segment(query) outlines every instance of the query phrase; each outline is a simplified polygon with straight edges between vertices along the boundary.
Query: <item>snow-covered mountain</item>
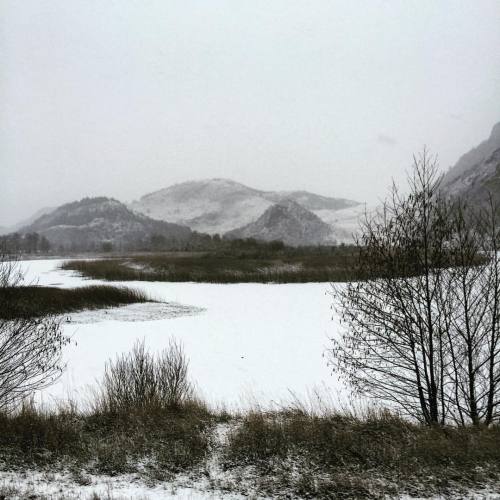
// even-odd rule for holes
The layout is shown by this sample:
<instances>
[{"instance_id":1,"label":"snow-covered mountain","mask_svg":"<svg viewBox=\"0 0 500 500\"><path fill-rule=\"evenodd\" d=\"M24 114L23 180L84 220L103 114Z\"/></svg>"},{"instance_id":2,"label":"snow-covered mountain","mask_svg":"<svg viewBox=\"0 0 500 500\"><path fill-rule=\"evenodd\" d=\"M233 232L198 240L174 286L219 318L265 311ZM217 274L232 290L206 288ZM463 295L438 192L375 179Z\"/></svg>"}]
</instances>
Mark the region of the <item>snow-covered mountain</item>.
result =
<instances>
[{"instance_id":1,"label":"snow-covered mountain","mask_svg":"<svg viewBox=\"0 0 500 500\"><path fill-rule=\"evenodd\" d=\"M132 212L122 203L111 198L99 197L95 198L85 198L79 201L63 205L38 218L30 224L20 229L20 233L36 232L48 239L53 246L76 247L83 249L89 249L104 242L109 242L115 245L128 245L140 242L154 234L161 235L174 243L186 241L190 238L192 233L189 228L178 225L152 219L146 216Z\"/></svg>"},{"instance_id":2,"label":"snow-covered mountain","mask_svg":"<svg viewBox=\"0 0 500 500\"><path fill-rule=\"evenodd\" d=\"M225 236L229 238L253 238L265 241L279 240L290 246L333 244L338 241L331 226L323 221L311 211L305 208L294 200L289 199L281 201L271 206L255 221L241 228L228 232Z\"/></svg>"},{"instance_id":3,"label":"snow-covered mountain","mask_svg":"<svg viewBox=\"0 0 500 500\"><path fill-rule=\"evenodd\" d=\"M223 234L242 227L255 221L270 207L285 200L292 200L299 204L306 209L318 213L330 214L340 210L356 207L359 203L349 200L325 197L304 191L282 192L263 191L252 188L228 179L210 179L201 181L192 181L174 185L146 195L129 206L134 210L153 218L177 223L185 225L194 230L211 234Z\"/></svg>"},{"instance_id":4,"label":"snow-covered mountain","mask_svg":"<svg viewBox=\"0 0 500 500\"><path fill-rule=\"evenodd\" d=\"M443 180L442 187L445 192L450 195L464 197L473 203L479 204L488 201L490 192L496 202L500 202L500 123L497 123L493 128L489 138L467 153L462 156L458 161L455 166L448 171Z\"/></svg>"}]
</instances>

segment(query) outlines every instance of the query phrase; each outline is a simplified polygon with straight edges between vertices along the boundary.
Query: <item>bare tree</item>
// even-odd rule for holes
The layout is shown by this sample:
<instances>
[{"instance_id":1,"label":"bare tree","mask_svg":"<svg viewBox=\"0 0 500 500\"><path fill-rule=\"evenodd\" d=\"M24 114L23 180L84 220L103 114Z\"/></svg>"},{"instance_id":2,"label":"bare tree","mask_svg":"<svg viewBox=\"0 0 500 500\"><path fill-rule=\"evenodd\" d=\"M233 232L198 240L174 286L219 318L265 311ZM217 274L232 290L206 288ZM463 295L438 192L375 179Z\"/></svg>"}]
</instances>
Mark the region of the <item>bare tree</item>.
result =
<instances>
[{"instance_id":1,"label":"bare tree","mask_svg":"<svg viewBox=\"0 0 500 500\"><path fill-rule=\"evenodd\" d=\"M30 317L26 314L21 317L10 319L0 319L0 410L7 411L15 408L17 404L37 391L51 384L60 376L64 367L61 360L62 347L70 341L63 335L59 320L53 316ZM4 292L7 288L21 286L23 281L23 275L17 262L4 254L0 254L0 309L7 306Z\"/></svg>"},{"instance_id":2,"label":"bare tree","mask_svg":"<svg viewBox=\"0 0 500 500\"><path fill-rule=\"evenodd\" d=\"M376 216L366 216L362 226L362 233L358 242L359 252L358 272L361 279L343 286L334 286L335 305L346 328L340 341L334 341L331 358L334 369L340 372L357 392L396 404L409 414L430 424L444 423L448 409L445 394L445 374L448 367L446 352L446 308L449 304L441 273L446 266L444 249L449 236L446 220L446 203L438 195L439 179L436 162L424 151L419 157L415 157L413 172L409 178L410 194L403 197L394 185L390 197Z\"/></svg>"},{"instance_id":3,"label":"bare tree","mask_svg":"<svg viewBox=\"0 0 500 500\"><path fill-rule=\"evenodd\" d=\"M333 285L334 303L344 326L341 338L334 341L329 357L333 368L345 378L357 392L394 404L410 415L430 425L443 424L448 420L461 424L491 423L499 417L500 392L500 264L497 245L499 234L494 205L477 210L461 201L446 199L441 196L437 163L425 151L414 159L413 171L409 178L409 195L402 196L394 185L390 198L377 214L365 217L359 241L358 281L342 285Z\"/></svg>"},{"instance_id":4,"label":"bare tree","mask_svg":"<svg viewBox=\"0 0 500 500\"><path fill-rule=\"evenodd\" d=\"M481 371L486 370L486 387L484 394L487 401L484 420L487 425L500 419L500 255L500 249L498 243L500 239L500 227L497 220L499 209L493 202L493 198L490 196L488 209L481 219L484 223L481 232L488 237L481 239L484 243L483 254L489 258L489 267L486 277L486 282L483 286L490 290L488 315L489 323L485 331L488 355L484 363L480 367Z\"/></svg>"},{"instance_id":5,"label":"bare tree","mask_svg":"<svg viewBox=\"0 0 500 500\"><path fill-rule=\"evenodd\" d=\"M454 419L461 424L470 422L476 425L482 422L489 424L497 417L499 375L500 365L499 353L500 345L500 266L497 241L499 236L496 218L497 211L491 200L487 207L469 207L461 201L456 203L450 217L453 230L449 247L452 264L447 272L450 303L450 312L448 325L449 351L452 369L448 374L453 390Z\"/></svg>"}]
</instances>

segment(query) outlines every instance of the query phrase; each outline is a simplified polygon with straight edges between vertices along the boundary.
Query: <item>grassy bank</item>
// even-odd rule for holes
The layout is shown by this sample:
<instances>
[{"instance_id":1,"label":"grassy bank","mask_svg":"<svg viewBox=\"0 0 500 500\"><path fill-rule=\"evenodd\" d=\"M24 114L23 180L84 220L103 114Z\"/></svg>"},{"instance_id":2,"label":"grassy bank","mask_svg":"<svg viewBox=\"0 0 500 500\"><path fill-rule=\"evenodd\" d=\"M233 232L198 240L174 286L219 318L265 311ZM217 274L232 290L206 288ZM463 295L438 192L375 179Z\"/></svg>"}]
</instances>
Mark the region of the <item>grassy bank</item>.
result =
<instances>
[{"instance_id":1,"label":"grassy bank","mask_svg":"<svg viewBox=\"0 0 500 500\"><path fill-rule=\"evenodd\" d=\"M76 475L95 474L114 475L137 472L158 479L168 479L171 474L193 468L201 462L208 452L209 440L209 430L214 422L203 404L192 401L174 409L154 408L130 409L126 412L108 412L95 409L90 412L80 412L70 405L51 411L43 411L28 405L16 413L0 415L0 452L2 461L9 464L9 468L40 468L54 472L69 469ZM148 461L150 465L143 469L142 464Z\"/></svg>"},{"instance_id":2,"label":"grassy bank","mask_svg":"<svg viewBox=\"0 0 500 500\"><path fill-rule=\"evenodd\" d=\"M163 487L183 477L216 495L221 492L236 492L251 497L345 499L376 498L396 498L404 494L422 497L436 495L455 497L483 488L497 490L500 483L500 427L433 428L410 422L386 411L366 411L363 415L324 409L321 414L304 411L299 404L273 412L257 410L235 414L213 410L196 397L188 375L188 362L181 345L171 339L165 351L155 354L148 351L143 343L137 343L130 353L120 355L106 364L103 377L83 411L71 404L43 410L33 404L26 404L12 413L0 413L0 471L36 471L53 475L69 475L73 485L90 485L95 477L124 477L129 481Z\"/></svg>"},{"instance_id":3,"label":"grassy bank","mask_svg":"<svg viewBox=\"0 0 500 500\"><path fill-rule=\"evenodd\" d=\"M180 473L189 475L193 481L207 481L214 490L239 492L248 495L268 495L274 498L396 498L403 494L419 496L443 495L451 497L471 489L498 484L500 471L500 429L432 429L409 423L387 413L372 414L362 418L337 413L315 416L290 410L273 413L254 412L241 416L230 416L211 411L199 401L189 400L174 408L147 407L131 408L124 412L110 412L94 409L89 412L80 412L70 406L49 412L29 406L12 415L0 415L0 460L11 470L26 469L56 472L69 471L76 483L89 484L93 475L116 476L127 474L151 485L171 481ZM226 439L220 437L220 429L226 430Z\"/></svg>"},{"instance_id":4,"label":"grassy bank","mask_svg":"<svg viewBox=\"0 0 500 500\"><path fill-rule=\"evenodd\" d=\"M262 493L271 495L273 491L289 491L291 495L309 498L379 498L385 496L394 497L403 493L427 496L436 494L447 495L475 485L485 484L494 477L498 481L500 470L500 428L430 428L405 421L389 413L369 413L362 418L336 413L320 416L312 416L299 411L283 411L278 413L264 414L260 412L247 414L230 435L224 457L226 467L242 470L251 469Z\"/></svg>"},{"instance_id":5,"label":"grassy bank","mask_svg":"<svg viewBox=\"0 0 500 500\"><path fill-rule=\"evenodd\" d=\"M0 287L0 319L12 319L22 317L36 317L46 315L55 315L91 309L95 309L151 301L144 293L138 290L121 287L99 285L68 289L54 287L34 286L6 287Z\"/></svg>"},{"instance_id":6,"label":"grassy bank","mask_svg":"<svg viewBox=\"0 0 500 500\"><path fill-rule=\"evenodd\" d=\"M353 271L356 254L351 247L342 248L335 248L310 251L288 249L283 251L265 252L161 254L141 255L127 257L96 260L80 260L68 261L62 264L63 269L76 271L87 277L115 281L153 281L227 283L252 282L259 283L280 283L329 282L345 281L353 278Z\"/></svg>"}]
</instances>

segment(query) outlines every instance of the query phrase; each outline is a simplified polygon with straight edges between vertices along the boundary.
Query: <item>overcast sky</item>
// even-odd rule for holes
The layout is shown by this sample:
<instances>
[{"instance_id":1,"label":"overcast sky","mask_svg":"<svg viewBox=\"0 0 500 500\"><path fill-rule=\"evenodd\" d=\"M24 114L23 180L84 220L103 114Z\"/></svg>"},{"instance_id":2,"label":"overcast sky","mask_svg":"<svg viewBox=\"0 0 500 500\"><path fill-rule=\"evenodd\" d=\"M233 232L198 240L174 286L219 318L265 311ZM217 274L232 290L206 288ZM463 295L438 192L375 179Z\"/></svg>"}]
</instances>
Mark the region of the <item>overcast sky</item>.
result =
<instances>
[{"instance_id":1,"label":"overcast sky","mask_svg":"<svg viewBox=\"0 0 500 500\"><path fill-rule=\"evenodd\" d=\"M261 189L306 189L317 193L372 202L383 196L392 178L402 182L412 154L426 144L439 155L444 170L485 137L500 118L500 1L441 1L225 0L174 1L116 0L0 0L0 225L7 225L31 215L35 210L88 196L107 195L126 201L174 183L200 178L227 177Z\"/></svg>"}]
</instances>

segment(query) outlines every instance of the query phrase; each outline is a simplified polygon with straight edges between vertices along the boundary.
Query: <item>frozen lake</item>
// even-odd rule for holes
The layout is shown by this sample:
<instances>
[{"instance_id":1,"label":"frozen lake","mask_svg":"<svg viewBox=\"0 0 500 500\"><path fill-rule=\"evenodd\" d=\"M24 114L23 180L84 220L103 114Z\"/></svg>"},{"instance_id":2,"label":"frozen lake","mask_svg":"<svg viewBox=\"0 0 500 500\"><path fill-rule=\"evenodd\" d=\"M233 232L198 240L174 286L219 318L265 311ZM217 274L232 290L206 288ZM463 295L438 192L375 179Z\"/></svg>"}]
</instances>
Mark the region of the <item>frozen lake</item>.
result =
<instances>
[{"instance_id":1,"label":"frozen lake","mask_svg":"<svg viewBox=\"0 0 500 500\"><path fill-rule=\"evenodd\" d=\"M324 352L330 345L329 338L337 333L337 322L332 319L330 285L325 283L271 285L267 284L237 284L223 285L192 283L139 282L113 282L117 285L125 285L144 290L155 299L179 304L178 313L160 319L153 314L149 316L133 306L126 306L119 316L113 315L87 318L86 323L64 323L65 333L71 335L74 341L64 352L67 370L56 384L43 392L43 400L47 403L62 398L85 399L89 388L102 376L106 360L131 349L137 339L143 339L150 350L159 351L166 346L171 336L182 342L190 362L189 372L201 395L214 405L223 405L233 409L259 404L266 407L273 404L290 401L292 393L304 398L317 388L334 400L344 401L346 392L328 367ZM28 281L35 281L39 284L66 287L103 283L97 280L84 280L75 273L58 269L61 260L37 260L21 262ZM80 315L70 315L75 321Z\"/></svg>"}]
</instances>

